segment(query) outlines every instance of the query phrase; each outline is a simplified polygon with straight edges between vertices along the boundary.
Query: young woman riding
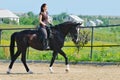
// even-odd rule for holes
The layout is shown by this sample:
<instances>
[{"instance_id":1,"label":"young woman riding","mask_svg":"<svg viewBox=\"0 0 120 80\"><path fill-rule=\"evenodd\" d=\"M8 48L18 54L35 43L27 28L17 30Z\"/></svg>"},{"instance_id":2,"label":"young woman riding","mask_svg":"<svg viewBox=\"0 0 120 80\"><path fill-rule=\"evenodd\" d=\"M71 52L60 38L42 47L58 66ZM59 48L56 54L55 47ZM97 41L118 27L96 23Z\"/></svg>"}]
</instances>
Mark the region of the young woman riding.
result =
<instances>
[{"instance_id":1,"label":"young woman riding","mask_svg":"<svg viewBox=\"0 0 120 80\"><path fill-rule=\"evenodd\" d=\"M40 27L40 31L42 31L43 39L43 50L48 49L49 49L47 37L48 37L46 27L47 29L47 25L50 23L48 19L47 5L46 3L45 3L41 5L41 10L39 14L39 19Z\"/></svg>"}]
</instances>

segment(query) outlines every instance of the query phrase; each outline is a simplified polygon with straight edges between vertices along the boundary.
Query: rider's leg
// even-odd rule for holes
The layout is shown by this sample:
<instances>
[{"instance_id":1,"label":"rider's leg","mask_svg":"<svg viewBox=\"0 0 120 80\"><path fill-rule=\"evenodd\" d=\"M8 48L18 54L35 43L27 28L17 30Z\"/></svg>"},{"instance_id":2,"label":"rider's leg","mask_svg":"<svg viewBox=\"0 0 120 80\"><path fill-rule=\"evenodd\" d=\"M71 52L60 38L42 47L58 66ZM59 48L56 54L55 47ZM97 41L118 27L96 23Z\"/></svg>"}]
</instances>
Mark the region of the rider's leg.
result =
<instances>
[{"instance_id":1,"label":"rider's leg","mask_svg":"<svg viewBox=\"0 0 120 80\"><path fill-rule=\"evenodd\" d=\"M47 37L48 37L46 28L41 28L41 29L43 33L43 49L49 49Z\"/></svg>"}]
</instances>

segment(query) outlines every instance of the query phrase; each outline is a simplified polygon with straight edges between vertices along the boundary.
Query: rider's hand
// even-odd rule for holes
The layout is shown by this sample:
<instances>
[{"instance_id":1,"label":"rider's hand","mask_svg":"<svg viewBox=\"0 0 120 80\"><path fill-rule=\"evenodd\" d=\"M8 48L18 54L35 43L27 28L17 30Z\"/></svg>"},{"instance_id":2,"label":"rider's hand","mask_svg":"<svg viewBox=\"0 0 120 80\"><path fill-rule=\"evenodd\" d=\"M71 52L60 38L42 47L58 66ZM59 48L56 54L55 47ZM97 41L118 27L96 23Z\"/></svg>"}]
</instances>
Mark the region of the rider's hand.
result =
<instances>
[{"instance_id":1,"label":"rider's hand","mask_svg":"<svg viewBox=\"0 0 120 80\"><path fill-rule=\"evenodd\" d=\"M50 25L49 23L50 27L54 25L50 23Z\"/></svg>"}]
</instances>

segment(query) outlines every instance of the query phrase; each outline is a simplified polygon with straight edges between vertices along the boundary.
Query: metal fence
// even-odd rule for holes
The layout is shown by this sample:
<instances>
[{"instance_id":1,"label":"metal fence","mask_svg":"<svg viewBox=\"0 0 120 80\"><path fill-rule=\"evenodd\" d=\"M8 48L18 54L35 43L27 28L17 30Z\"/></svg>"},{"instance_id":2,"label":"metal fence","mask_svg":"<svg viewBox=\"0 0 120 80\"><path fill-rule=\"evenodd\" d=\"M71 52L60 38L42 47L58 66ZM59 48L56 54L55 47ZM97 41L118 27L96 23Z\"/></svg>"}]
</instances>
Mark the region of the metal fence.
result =
<instances>
[{"instance_id":1,"label":"metal fence","mask_svg":"<svg viewBox=\"0 0 120 80\"><path fill-rule=\"evenodd\" d=\"M94 28L99 28L112 27L120 27L120 24L116 24L118 25L111 25L99 26L95 26L83 27L81 28L91 28L92 32L91 37L91 46L83 46L86 47L90 47L91 49L90 53L90 57L92 60L93 47L120 47L120 44L114 45L101 45L93 46L94 40L93 42L94 34Z\"/></svg>"},{"instance_id":2,"label":"metal fence","mask_svg":"<svg viewBox=\"0 0 120 80\"><path fill-rule=\"evenodd\" d=\"M120 44L115 44L109 45L103 44L105 45L93 45L94 41L94 29L97 28L104 28L108 27L106 28L113 27L120 27L120 24L116 25L111 25L99 26L95 26L83 27L79 27L84 29L87 28L91 30L91 34L90 38L91 36L90 45L88 46L82 46L85 47L90 47L90 57L92 60L93 48L94 47L120 47ZM5 30L9 31L12 30L20 30L31 29L35 29L33 28L3 28L1 29L0 30L0 47L10 47L7 45L1 45L2 36L2 32ZM66 47L76 47L74 46L63 46ZM104 36L105 36L105 35L104 34Z\"/></svg>"}]
</instances>

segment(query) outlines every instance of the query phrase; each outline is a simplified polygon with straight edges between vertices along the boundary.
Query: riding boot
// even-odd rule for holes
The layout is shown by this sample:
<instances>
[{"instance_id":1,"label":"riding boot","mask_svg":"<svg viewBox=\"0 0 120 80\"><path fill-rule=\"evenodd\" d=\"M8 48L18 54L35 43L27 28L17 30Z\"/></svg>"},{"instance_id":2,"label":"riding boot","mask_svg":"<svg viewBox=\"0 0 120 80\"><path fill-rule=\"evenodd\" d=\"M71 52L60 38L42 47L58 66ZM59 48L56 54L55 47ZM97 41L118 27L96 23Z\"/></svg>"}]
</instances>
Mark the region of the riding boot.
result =
<instances>
[{"instance_id":1,"label":"riding boot","mask_svg":"<svg viewBox=\"0 0 120 80\"><path fill-rule=\"evenodd\" d=\"M49 50L50 48L48 45L48 40L46 38L43 42L43 49L45 50Z\"/></svg>"}]
</instances>

